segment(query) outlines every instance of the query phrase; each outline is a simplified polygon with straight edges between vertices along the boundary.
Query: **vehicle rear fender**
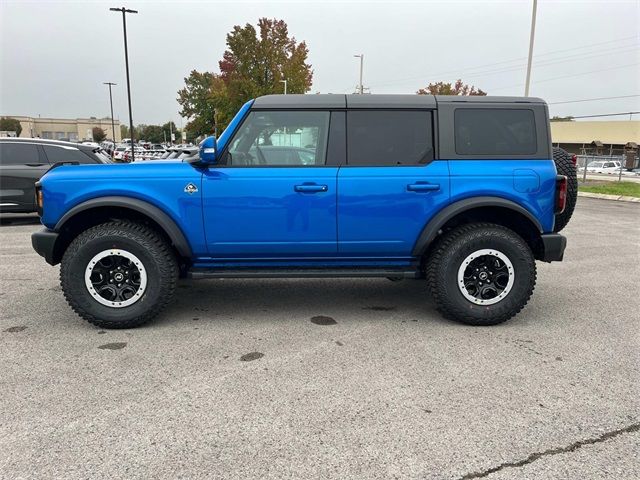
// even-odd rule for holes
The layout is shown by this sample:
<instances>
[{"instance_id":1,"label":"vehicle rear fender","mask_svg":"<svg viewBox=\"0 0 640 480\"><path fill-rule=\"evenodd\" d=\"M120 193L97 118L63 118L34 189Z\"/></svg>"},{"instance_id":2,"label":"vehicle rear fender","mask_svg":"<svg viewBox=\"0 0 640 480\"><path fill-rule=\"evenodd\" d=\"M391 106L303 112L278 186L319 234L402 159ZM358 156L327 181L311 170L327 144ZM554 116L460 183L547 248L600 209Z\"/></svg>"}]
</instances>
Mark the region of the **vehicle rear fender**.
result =
<instances>
[{"instance_id":1,"label":"vehicle rear fender","mask_svg":"<svg viewBox=\"0 0 640 480\"><path fill-rule=\"evenodd\" d=\"M528 220L530 229L536 232L538 237L543 233L543 227L533 214L523 207L512 201L498 197L475 197L458 201L444 208L437 214L425 225L414 246L412 253L415 256L421 256L426 252L429 246L441 232L447 223L464 213L469 211L489 208L493 207L510 210Z\"/></svg>"}]
</instances>

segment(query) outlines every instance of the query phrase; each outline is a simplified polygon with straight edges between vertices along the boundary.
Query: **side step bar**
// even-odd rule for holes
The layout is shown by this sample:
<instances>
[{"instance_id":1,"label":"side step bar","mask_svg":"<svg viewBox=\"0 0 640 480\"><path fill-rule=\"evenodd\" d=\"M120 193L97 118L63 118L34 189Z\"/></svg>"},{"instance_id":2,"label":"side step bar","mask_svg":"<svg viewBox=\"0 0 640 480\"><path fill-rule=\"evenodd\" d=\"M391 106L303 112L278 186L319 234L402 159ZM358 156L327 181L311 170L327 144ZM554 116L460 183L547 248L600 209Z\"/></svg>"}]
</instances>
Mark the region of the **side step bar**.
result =
<instances>
[{"instance_id":1,"label":"side step bar","mask_svg":"<svg viewBox=\"0 0 640 480\"><path fill-rule=\"evenodd\" d=\"M354 269L338 268L332 269L328 268L324 269L301 269L303 268L289 269L282 268L276 269L213 269L193 269L188 272L187 276L194 279L217 278L358 278L377 277L408 278L419 278L420 272L414 269L378 269L366 268Z\"/></svg>"}]
</instances>

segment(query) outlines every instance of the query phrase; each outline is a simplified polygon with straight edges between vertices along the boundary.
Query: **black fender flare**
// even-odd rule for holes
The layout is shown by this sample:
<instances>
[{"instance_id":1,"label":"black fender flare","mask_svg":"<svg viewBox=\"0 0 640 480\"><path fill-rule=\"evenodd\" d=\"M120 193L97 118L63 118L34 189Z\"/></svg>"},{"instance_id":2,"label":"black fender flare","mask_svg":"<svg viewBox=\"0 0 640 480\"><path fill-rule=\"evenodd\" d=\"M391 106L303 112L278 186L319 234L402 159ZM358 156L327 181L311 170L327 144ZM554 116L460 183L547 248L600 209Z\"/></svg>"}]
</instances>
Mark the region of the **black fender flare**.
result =
<instances>
[{"instance_id":1,"label":"black fender flare","mask_svg":"<svg viewBox=\"0 0 640 480\"><path fill-rule=\"evenodd\" d=\"M64 214L54 227L54 231L61 232L65 223L79 213L93 208L104 207L121 207L136 211L148 217L159 225L167 235L180 255L187 258L191 258L192 254L192 250L190 245L182 231L171 217L159 208L145 201L130 197L122 196L106 196L88 200L77 205L72 208Z\"/></svg>"},{"instance_id":2,"label":"black fender flare","mask_svg":"<svg viewBox=\"0 0 640 480\"><path fill-rule=\"evenodd\" d=\"M542 234L543 230L542 226L535 216L525 208L512 201L498 197L483 196L464 199L456 202L443 209L434 216L424 227L413 248L412 255L419 256L423 254L429 245L436 237L441 228L452 218L464 212L475 208L492 206L506 208L521 214L531 221L538 231Z\"/></svg>"}]
</instances>

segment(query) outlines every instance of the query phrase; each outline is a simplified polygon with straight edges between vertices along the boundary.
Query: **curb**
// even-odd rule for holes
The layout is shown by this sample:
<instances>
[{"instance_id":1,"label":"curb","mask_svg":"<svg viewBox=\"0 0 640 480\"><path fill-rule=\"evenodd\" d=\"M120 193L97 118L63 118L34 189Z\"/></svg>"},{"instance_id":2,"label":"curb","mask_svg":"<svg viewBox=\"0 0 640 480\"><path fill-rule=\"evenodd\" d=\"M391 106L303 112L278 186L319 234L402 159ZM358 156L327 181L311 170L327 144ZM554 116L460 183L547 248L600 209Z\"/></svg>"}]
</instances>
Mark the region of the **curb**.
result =
<instances>
[{"instance_id":1,"label":"curb","mask_svg":"<svg viewBox=\"0 0 640 480\"><path fill-rule=\"evenodd\" d=\"M636 197L604 194L585 192L578 191L578 196L583 197L594 198L608 200L628 202L636 203L640 203L640 198Z\"/></svg>"}]
</instances>

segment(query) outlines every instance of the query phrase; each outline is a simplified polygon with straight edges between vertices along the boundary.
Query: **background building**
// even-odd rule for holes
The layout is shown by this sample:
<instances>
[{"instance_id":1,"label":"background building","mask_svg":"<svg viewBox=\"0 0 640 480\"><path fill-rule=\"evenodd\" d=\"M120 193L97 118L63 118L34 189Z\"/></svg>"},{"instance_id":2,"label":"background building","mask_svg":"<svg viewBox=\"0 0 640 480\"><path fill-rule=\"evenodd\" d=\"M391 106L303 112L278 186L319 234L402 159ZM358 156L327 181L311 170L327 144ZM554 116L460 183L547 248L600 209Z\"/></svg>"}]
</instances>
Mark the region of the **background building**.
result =
<instances>
[{"instance_id":1,"label":"background building","mask_svg":"<svg viewBox=\"0 0 640 480\"><path fill-rule=\"evenodd\" d=\"M640 121L627 120L629 121L557 121L551 122L551 133L553 145L559 146L572 153L579 155L622 155L626 144L633 142L640 145Z\"/></svg>"},{"instance_id":2,"label":"background building","mask_svg":"<svg viewBox=\"0 0 640 480\"><path fill-rule=\"evenodd\" d=\"M20 121L22 128L21 137L30 138L37 138L74 141L93 140L92 135L92 128L97 127L102 129L106 135L106 139L113 140L112 125L110 117L98 119L94 117L70 119L10 116ZM119 142L121 139L119 120L115 120L115 141Z\"/></svg>"}]
</instances>

